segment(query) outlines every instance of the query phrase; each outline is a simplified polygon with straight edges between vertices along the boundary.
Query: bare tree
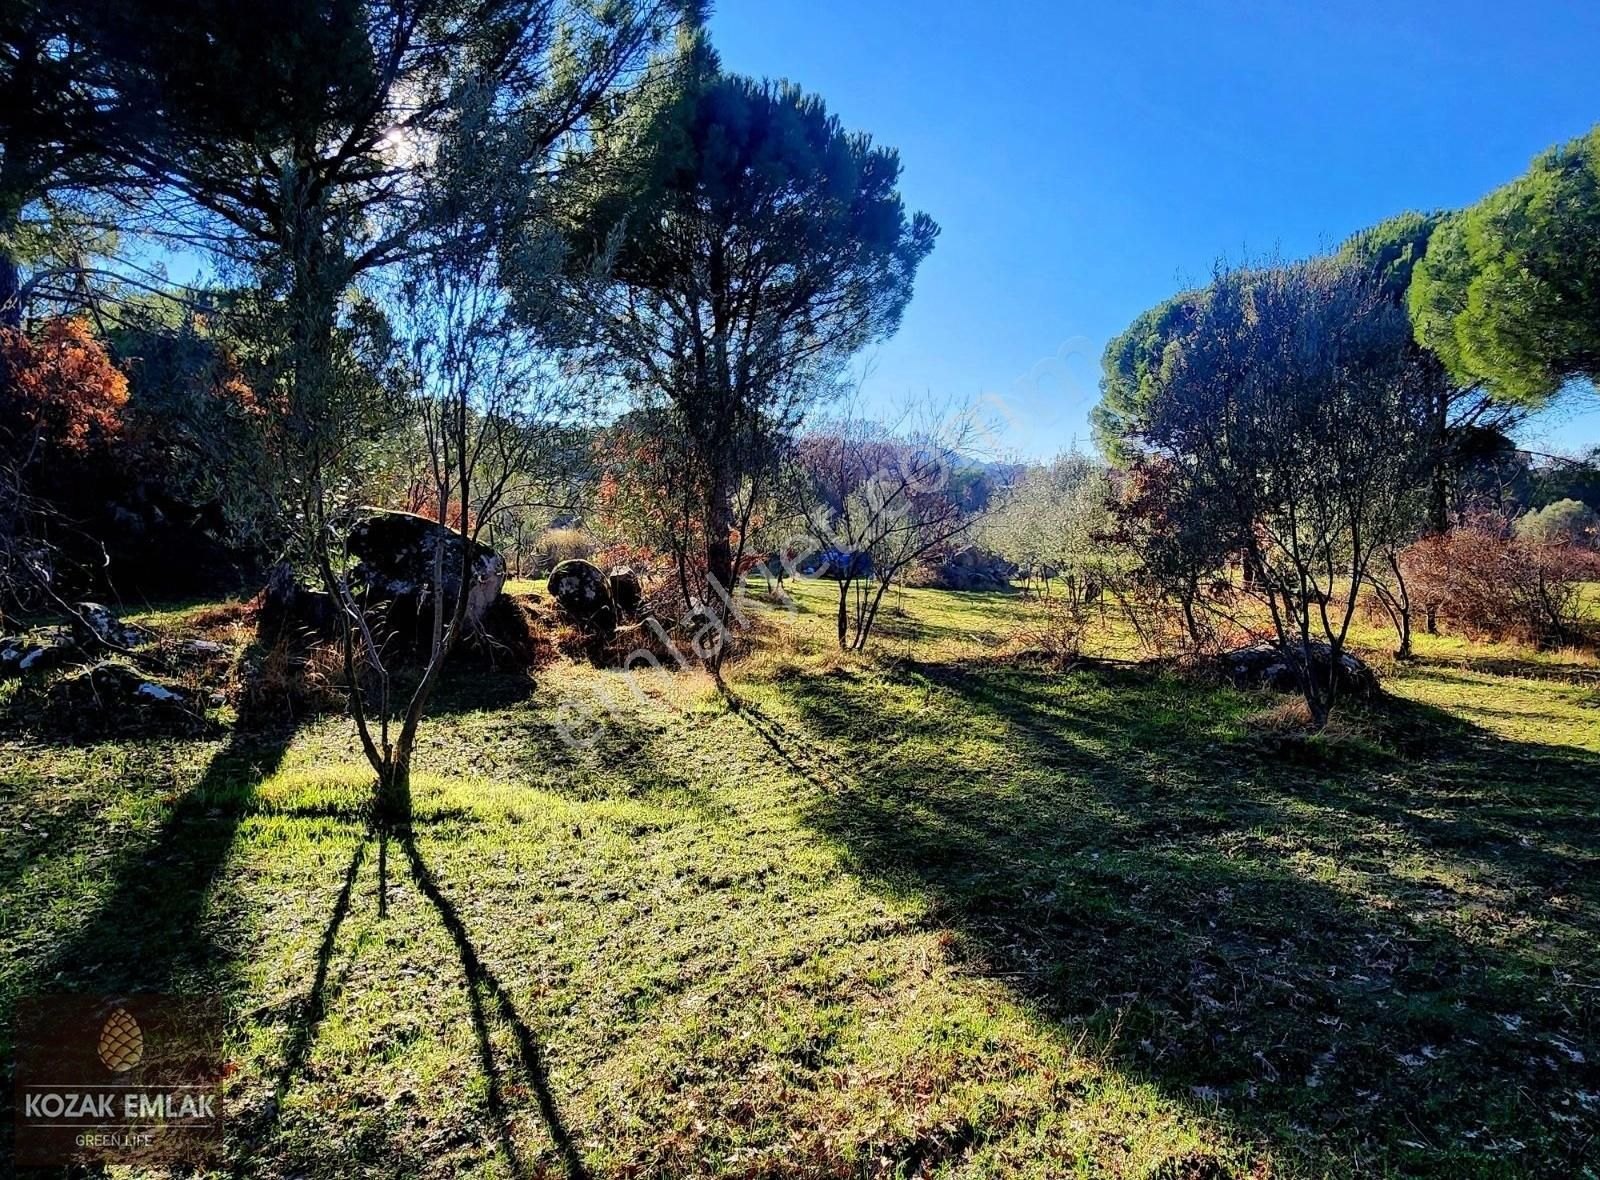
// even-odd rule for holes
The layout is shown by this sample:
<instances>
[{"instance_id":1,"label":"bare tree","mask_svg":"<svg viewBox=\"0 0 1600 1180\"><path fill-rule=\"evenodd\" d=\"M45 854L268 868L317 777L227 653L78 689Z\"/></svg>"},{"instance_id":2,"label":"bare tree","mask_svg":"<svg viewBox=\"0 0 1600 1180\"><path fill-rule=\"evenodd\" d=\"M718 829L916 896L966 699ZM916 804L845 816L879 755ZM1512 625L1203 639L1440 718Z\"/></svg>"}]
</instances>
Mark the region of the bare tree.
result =
<instances>
[{"instance_id":1,"label":"bare tree","mask_svg":"<svg viewBox=\"0 0 1600 1180\"><path fill-rule=\"evenodd\" d=\"M313 558L326 588L335 596L352 712L364 751L377 776L379 812L389 822L403 822L409 814L411 766L418 730L446 662L478 618L487 582L497 592L502 569L484 558L480 538L517 495L544 474L541 466L584 403L580 387L553 365L534 332L510 313L495 252L474 247L441 249L411 276L401 293L397 318L408 337L416 390L409 398L424 448L430 515L444 526L455 523L460 540L433 544L421 673L397 693L400 645L393 644L383 607L352 582L344 556L343 527L348 521L333 487L315 488L310 536Z\"/></svg>"},{"instance_id":2,"label":"bare tree","mask_svg":"<svg viewBox=\"0 0 1600 1180\"><path fill-rule=\"evenodd\" d=\"M820 559L818 574L838 583L836 631L840 649L864 650L887 590L923 559L968 534L977 517L952 492L952 477L986 432L982 422L970 411L940 415L932 405L921 403L907 407L896 421L887 424L852 413L819 424L800 438L780 485L780 496Z\"/></svg>"}]
</instances>

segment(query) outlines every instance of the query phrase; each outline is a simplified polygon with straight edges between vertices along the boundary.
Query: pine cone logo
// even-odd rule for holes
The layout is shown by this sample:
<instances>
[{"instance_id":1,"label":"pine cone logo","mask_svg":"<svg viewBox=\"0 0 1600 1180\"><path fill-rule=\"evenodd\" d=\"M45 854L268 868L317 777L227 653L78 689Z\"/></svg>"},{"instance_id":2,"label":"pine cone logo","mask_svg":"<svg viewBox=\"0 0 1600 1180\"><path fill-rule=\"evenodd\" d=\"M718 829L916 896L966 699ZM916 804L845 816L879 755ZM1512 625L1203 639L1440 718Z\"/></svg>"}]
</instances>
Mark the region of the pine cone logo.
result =
<instances>
[{"instance_id":1,"label":"pine cone logo","mask_svg":"<svg viewBox=\"0 0 1600 1180\"><path fill-rule=\"evenodd\" d=\"M97 1049L100 1060L112 1072L124 1072L139 1064L143 1053L143 1034L139 1025L125 1009L119 1008L106 1021L100 1033Z\"/></svg>"}]
</instances>

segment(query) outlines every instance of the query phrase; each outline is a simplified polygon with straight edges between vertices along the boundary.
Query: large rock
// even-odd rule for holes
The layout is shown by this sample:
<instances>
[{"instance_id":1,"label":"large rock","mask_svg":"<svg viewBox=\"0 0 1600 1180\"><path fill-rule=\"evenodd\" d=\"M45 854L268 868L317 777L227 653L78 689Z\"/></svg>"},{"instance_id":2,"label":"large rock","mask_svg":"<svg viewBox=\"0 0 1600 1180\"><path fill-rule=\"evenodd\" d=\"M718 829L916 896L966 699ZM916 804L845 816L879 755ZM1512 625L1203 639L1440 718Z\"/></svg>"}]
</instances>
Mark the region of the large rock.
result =
<instances>
[{"instance_id":1,"label":"large rock","mask_svg":"<svg viewBox=\"0 0 1600 1180\"><path fill-rule=\"evenodd\" d=\"M108 608L98 603L85 601L74 604L71 622L74 635L79 644L89 650L104 648L123 651L143 642L144 636L140 629L122 621Z\"/></svg>"},{"instance_id":2,"label":"large rock","mask_svg":"<svg viewBox=\"0 0 1600 1180\"><path fill-rule=\"evenodd\" d=\"M338 623L337 604L329 593L304 586L288 563L280 563L271 570L261 595L257 623L259 634L270 643L286 635L295 636L309 635L333 638Z\"/></svg>"},{"instance_id":3,"label":"large rock","mask_svg":"<svg viewBox=\"0 0 1600 1180\"><path fill-rule=\"evenodd\" d=\"M507 565L501 556L481 542L470 542L461 533L419 515L370 508L351 530L347 545L358 561L351 574L352 585L371 603L388 602L395 614L431 612L436 581L447 611L454 605L461 583L463 546L471 545L466 617L475 628L492 602L499 596L507 577Z\"/></svg>"},{"instance_id":4,"label":"large rock","mask_svg":"<svg viewBox=\"0 0 1600 1180\"><path fill-rule=\"evenodd\" d=\"M1301 687L1297 669L1303 657L1297 645L1287 649L1272 643L1259 643L1224 652L1217 659L1223 675L1237 687L1264 688L1281 692L1299 692ZM1336 671L1336 693L1341 696L1369 697L1378 691L1377 676L1361 658L1346 650L1340 653ZM1313 672L1325 684L1333 661L1331 648L1325 643L1310 644L1310 660Z\"/></svg>"},{"instance_id":5,"label":"large rock","mask_svg":"<svg viewBox=\"0 0 1600 1180\"><path fill-rule=\"evenodd\" d=\"M78 645L69 630L58 628L49 631L0 639L0 678L43 673L60 667L78 651Z\"/></svg>"},{"instance_id":6,"label":"large rock","mask_svg":"<svg viewBox=\"0 0 1600 1180\"><path fill-rule=\"evenodd\" d=\"M149 707L182 707L188 699L184 690L151 679L130 666L112 661L104 661L90 668L81 678L87 689L95 695L103 705L118 707L138 706Z\"/></svg>"},{"instance_id":7,"label":"large rock","mask_svg":"<svg viewBox=\"0 0 1600 1180\"><path fill-rule=\"evenodd\" d=\"M992 591L1009 589L1017 570L1016 566L993 553L976 546L969 545L955 551L936 567L931 584L937 588L966 591Z\"/></svg>"},{"instance_id":8,"label":"large rock","mask_svg":"<svg viewBox=\"0 0 1600 1180\"><path fill-rule=\"evenodd\" d=\"M617 566L612 568L608 576L609 587L614 606L619 619L636 617L644 602L643 582L637 572L627 566Z\"/></svg>"},{"instance_id":9,"label":"large rock","mask_svg":"<svg viewBox=\"0 0 1600 1180\"><path fill-rule=\"evenodd\" d=\"M109 660L69 675L58 683L45 705L45 713L58 730L87 736L120 733L193 733L208 728L206 717L183 688L157 680L126 664Z\"/></svg>"},{"instance_id":10,"label":"large rock","mask_svg":"<svg viewBox=\"0 0 1600 1180\"><path fill-rule=\"evenodd\" d=\"M33 645L23 636L0 636L0 679L20 675L22 670L20 666L22 658L28 653Z\"/></svg>"},{"instance_id":11,"label":"large rock","mask_svg":"<svg viewBox=\"0 0 1600 1180\"><path fill-rule=\"evenodd\" d=\"M592 563L581 559L570 559L560 563L552 570L547 583L548 592L567 616L585 627L600 630L612 630L617 623L617 609L613 598L610 578Z\"/></svg>"}]
</instances>

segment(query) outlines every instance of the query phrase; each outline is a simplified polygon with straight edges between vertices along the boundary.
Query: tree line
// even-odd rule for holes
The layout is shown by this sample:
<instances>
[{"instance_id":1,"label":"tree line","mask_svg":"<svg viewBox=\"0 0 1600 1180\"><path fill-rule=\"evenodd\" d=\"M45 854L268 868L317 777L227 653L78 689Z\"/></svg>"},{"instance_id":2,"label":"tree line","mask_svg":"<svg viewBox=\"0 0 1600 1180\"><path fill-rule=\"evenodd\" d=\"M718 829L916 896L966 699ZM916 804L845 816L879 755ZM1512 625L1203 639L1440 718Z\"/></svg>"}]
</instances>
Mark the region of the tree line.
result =
<instances>
[{"instance_id":1,"label":"tree line","mask_svg":"<svg viewBox=\"0 0 1600 1180\"><path fill-rule=\"evenodd\" d=\"M1600 247L1599 129L1539 156L1526 173L1462 211L1397 216L1308 261L1219 267L1210 282L1145 312L1107 346L1093 428L1120 481L1112 506L1140 582L1180 609L1192 643L1201 646L1241 585L1266 607L1274 641L1292 661L1315 724L1324 724L1338 689L1337 667L1363 596L1371 596L1396 626L1401 656L1409 655L1414 606L1431 630L1445 605L1472 623L1542 642L1571 642L1578 632L1576 577L1593 575L1594 504L1566 495L1519 521L1511 483L1536 477L1508 431L1565 389L1589 387L1600 372L1600 289L1593 284ZM1593 457L1536 473L1540 481L1593 497Z\"/></svg>"},{"instance_id":2,"label":"tree line","mask_svg":"<svg viewBox=\"0 0 1600 1180\"><path fill-rule=\"evenodd\" d=\"M0 13L0 611L64 609L85 593L157 594L212 589L231 576L249 586L276 563L330 602L352 714L387 816L405 815L415 737L443 667L468 631L476 546L580 514L619 516L617 535L668 561L683 609L726 630L730 594L761 534L786 513L794 536L859 500L878 469L853 467L863 486L830 490L793 442L814 407L836 398L850 357L895 330L938 228L901 201L897 154L842 126L815 94L726 72L708 41L703 5L682 0L301 0L262 6L179 0L7 0ZM422 659L403 663L354 572L349 538L365 505L407 508L458 529L467 543L436 555ZM206 281L172 282L172 267L201 268Z\"/></svg>"}]
</instances>

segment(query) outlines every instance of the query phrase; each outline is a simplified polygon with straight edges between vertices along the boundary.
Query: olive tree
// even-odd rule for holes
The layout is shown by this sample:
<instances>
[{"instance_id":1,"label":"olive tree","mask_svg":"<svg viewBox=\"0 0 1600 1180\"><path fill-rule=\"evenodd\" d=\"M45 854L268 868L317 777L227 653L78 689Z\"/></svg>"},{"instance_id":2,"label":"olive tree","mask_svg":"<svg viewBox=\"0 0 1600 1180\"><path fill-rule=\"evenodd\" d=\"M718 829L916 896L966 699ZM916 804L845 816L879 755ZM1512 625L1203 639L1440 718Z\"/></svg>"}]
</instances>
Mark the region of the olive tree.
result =
<instances>
[{"instance_id":1,"label":"olive tree","mask_svg":"<svg viewBox=\"0 0 1600 1180\"><path fill-rule=\"evenodd\" d=\"M1048 464L1025 468L986 517L980 534L985 545L1024 570L1030 582L1037 576L1048 596L1051 579L1064 578L1068 596L1073 605L1096 593L1103 583L1109 556L1107 540L1111 527L1109 504L1112 493L1109 471L1098 461L1075 451L1062 454Z\"/></svg>"},{"instance_id":2,"label":"olive tree","mask_svg":"<svg viewBox=\"0 0 1600 1180\"><path fill-rule=\"evenodd\" d=\"M1411 525L1414 493L1427 467L1431 377L1411 343L1408 319L1363 271L1327 258L1303 264L1223 271L1217 275L1185 331L1169 343L1149 378L1148 397L1136 426L1120 442L1168 473L1166 513L1180 520L1191 512L1202 515L1214 569L1230 552L1241 556L1270 617L1275 639L1295 668L1314 725L1324 725L1339 689L1338 672L1351 622L1375 559Z\"/></svg>"}]
</instances>

